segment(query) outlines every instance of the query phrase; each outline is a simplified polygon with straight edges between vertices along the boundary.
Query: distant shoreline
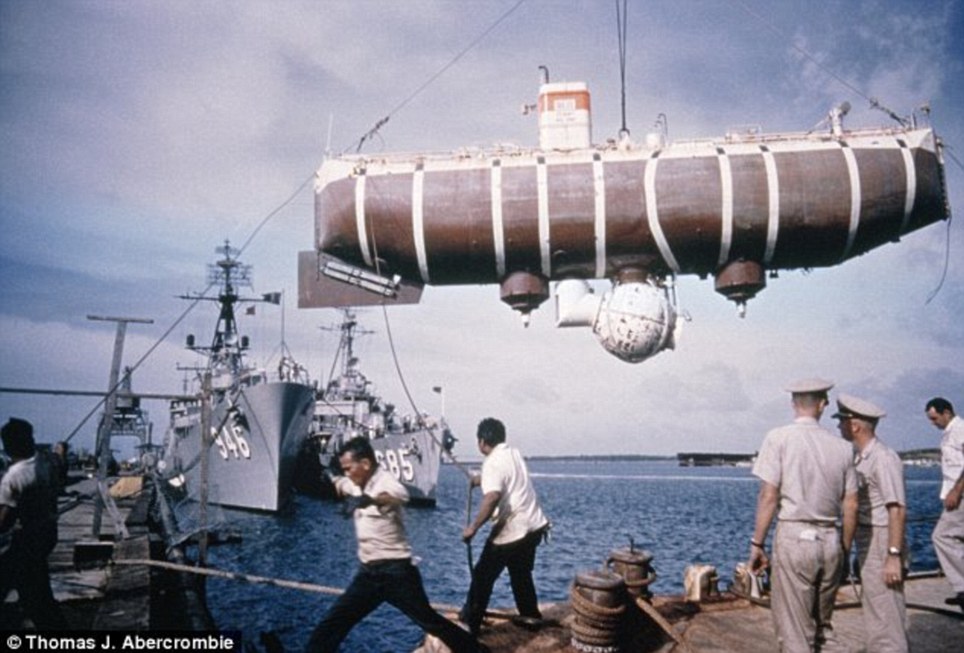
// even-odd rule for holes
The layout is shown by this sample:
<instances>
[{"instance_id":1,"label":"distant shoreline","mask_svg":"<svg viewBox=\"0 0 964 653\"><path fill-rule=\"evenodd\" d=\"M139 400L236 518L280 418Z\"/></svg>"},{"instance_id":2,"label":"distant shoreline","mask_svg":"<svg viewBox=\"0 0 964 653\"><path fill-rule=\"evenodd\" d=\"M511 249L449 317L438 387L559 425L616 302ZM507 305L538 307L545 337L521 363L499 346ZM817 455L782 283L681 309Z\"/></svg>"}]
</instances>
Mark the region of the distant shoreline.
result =
<instances>
[{"instance_id":1,"label":"distant shoreline","mask_svg":"<svg viewBox=\"0 0 964 653\"><path fill-rule=\"evenodd\" d=\"M539 461L570 461L587 462L640 461L654 461L675 460L676 456L670 455L617 454L597 454L595 455L540 455L526 456L526 460Z\"/></svg>"},{"instance_id":2,"label":"distant shoreline","mask_svg":"<svg viewBox=\"0 0 964 653\"><path fill-rule=\"evenodd\" d=\"M709 459L729 461L751 461L757 453L687 452L668 455L640 454L594 454L572 455L538 455L524 456L527 461L570 462L622 462L645 461L678 461L690 458ZM906 462L910 461L935 462L940 463L940 448L928 448L898 452L901 459ZM467 464L481 464L482 460L473 458L458 461ZM449 460L444 460L443 464L451 464Z\"/></svg>"}]
</instances>

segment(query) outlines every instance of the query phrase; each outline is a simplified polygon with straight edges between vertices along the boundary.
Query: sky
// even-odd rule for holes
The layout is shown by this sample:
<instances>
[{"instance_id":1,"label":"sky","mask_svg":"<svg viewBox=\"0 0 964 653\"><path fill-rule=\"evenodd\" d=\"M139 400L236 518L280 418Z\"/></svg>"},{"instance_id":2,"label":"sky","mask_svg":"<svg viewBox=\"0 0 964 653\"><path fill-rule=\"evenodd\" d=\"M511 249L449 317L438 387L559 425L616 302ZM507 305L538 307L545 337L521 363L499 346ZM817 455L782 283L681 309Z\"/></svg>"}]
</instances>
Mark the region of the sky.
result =
<instances>
[{"instance_id":1,"label":"sky","mask_svg":"<svg viewBox=\"0 0 964 653\"><path fill-rule=\"evenodd\" d=\"M207 342L217 317L212 304L190 306L177 295L203 290L215 249L229 240L253 268L252 296L283 290L284 306L258 306L255 316L241 318L256 362L276 366L281 339L315 379L327 379L336 342L337 311L297 308L297 252L313 246L313 175L328 153L348 152L381 118L389 117L363 152L442 151L501 143L537 145L537 123L519 107L535 102L543 64L554 81L585 81L592 93L594 141L615 137L622 125L616 3L556 0L239 2L0 1L0 387L105 390L116 328L89 315L153 319L127 327L123 363L134 366L134 390L150 393L181 393L185 367L199 361L182 346L189 332ZM634 366L606 354L588 329L556 329L551 301L533 313L528 329L491 286L426 287L420 305L359 310L367 334L355 346L363 369L385 397L406 409L406 387L417 410L444 413L459 440L458 457L475 457L474 430L481 417L495 416L507 423L508 439L527 455L672 454L682 451L754 452L766 431L791 419L787 383L815 375L835 381L835 389L872 400L888 411L877 434L896 450L938 446L940 433L923 418L924 402L939 394L964 407L964 226L959 219L933 225L837 267L783 272L749 303L745 318L704 279L678 278L680 308L687 316L676 349ZM765 132L809 130L838 102L851 102L847 128L893 124L869 98L904 116L928 104L931 123L948 148L947 184L952 213L964 208L964 45L964 0L814 0L808 3L759 0L652 1L629 6L626 33L626 125L639 141L665 113L671 140L720 136L736 125L759 125ZM98 412L96 399L0 393L0 419L15 415L33 421L40 441L53 442L73 433L72 446L92 448ZM145 401L158 442L168 421L164 401Z\"/></svg>"}]
</instances>

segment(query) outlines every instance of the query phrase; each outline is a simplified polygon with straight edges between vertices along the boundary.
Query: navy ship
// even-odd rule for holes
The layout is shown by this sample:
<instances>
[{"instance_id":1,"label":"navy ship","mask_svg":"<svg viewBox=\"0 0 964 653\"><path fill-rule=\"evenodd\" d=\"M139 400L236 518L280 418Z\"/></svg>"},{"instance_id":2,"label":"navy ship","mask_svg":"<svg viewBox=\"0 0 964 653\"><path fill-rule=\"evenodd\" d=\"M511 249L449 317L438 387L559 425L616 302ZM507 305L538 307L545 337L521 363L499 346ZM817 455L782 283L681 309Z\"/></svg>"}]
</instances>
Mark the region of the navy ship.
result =
<instances>
[{"instance_id":1,"label":"navy ship","mask_svg":"<svg viewBox=\"0 0 964 653\"><path fill-rule=\"evenodd\" d=\"M363 435L371 441L379 465L394 475L408 489L411 505L435 506L437 485L442 454L450 454L456 440L442 416L433 417L426 414L404 415L396 411L396 407L376 394L373 385L361 371L353 349L354 340L358 335L372 332L360 330L356 316L350 309L345 309L339 329L339 343L332 366L333 371L340 366L340 371L317 393L311 429L300 459L295 485L297 490L305 494L330 498L334 496L330 474L340 472L337 457L341 444L354 437Z\"/></svg>"},{"instance_id":2,"label":"navy ship","mask_svg":"<svg viewBox=\"0 0 964 653\"><path fill-rule=\"evenodd\" d=\"M217 298L201 294L181 296L185 299L217 302L220 312L211 345L197 345L193 335L187 336L187 348L206 356L206 364L184 369L195 372L200 394L193 398L175 400L170 403L170 424L165 436L162 474L169 484L194 500L200 500L203 487L206 483L207 502L227 507L273 512L281 509L290 495L297 456L307 436L314 405L314 391L303 368L293 363L285 349L276 378L271 379L265 370L249 365L246 358L249 342L247 336L239 336L235 313L236 304L257 302L280 303L280 293L270 293L258 298L244 298L238 295L239 288L250 285L251 266L238 262L239 252L226 243L216 251L223 256L216 264L209 266L209 288L219 286ZM204 438L203 415L204 396L210 399L209 437Z\"/></svg>"}]
</instances>

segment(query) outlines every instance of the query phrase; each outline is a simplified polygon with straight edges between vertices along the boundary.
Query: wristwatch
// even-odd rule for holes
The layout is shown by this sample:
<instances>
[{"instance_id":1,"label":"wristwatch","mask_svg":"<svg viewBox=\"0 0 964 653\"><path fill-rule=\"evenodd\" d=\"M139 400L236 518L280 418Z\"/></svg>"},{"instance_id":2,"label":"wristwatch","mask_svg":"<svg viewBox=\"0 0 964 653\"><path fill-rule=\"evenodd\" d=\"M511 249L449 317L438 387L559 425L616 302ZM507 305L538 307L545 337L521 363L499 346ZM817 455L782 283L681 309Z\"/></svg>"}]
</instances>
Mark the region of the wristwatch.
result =
<instances>
[{"instance_id":1,"label":"wristwatch","mask_svg":"<svg viewBox=\"0 0 964 653\"><path fill-rule=\"evenodd\" d=\"M887 554L893 556L900 556L901 554L901 550L899 547L895 547L891 546L892 547L888 547Z\"/></svg>"}]
</instances>

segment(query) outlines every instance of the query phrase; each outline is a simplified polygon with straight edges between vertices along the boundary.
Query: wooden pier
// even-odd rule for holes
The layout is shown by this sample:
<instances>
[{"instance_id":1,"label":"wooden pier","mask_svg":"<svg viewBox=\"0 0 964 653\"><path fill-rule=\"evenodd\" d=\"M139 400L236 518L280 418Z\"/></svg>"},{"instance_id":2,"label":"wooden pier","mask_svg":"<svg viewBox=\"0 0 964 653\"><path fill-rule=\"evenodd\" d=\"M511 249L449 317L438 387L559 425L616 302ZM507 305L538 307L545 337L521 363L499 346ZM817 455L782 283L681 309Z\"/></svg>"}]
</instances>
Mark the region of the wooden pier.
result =
<instances>
[{"instance_id":1,"label":"wooden pier","mask_svg":"<svg viewBox=\"0 0 964 653\"><path fill-rule=\"evenodd\" d=\"M83 631L137 631L177 630L214 631L215 626L203 601L203 581L196 576L155 569L145 564L121 564L125 561L164 559L164 545L159 535L151 530L150 513L151 489L145 487L142 477L121 477L111 485L111 495L116 505L118 520L103 519L98 538L93 535L94 514L96 509L97 483L93 478L82 480L69 486L59 500L58 543L49 559L52 589L71 630Z\"/></svg>"},{"instance_id":2,"label":"wooden pier","mask_svg":"<svg viewBox=\"0 0 964 653\"><path fill-rule=\"evenodd\" d=\"M620 650L626 653L693 653L698 652L731 653L773 653L777 647L769 608L763 602L746 599L726 592L699 603L688 602L681 596L656 596L650 604L633 606L628 615L629 624ZM943 600L952 593L944 577L933 574L909 579L905 588L908 607L910 650L932 653L956 653L964 640L964 613L945 605ZM507 618L488 619L480 640L495 653L579 653L580 649L573 646L570 626L574 618L568 604L541 605L546 624L534 631ZM840 589L833 622L838 639L853 653L869 653L863 643L864 631L860 605L853 588L847 586ZM432 643L421 649L426 653L441 651Z\"/></svg>"},{"instance_id":3,"label":"wooden pier","mask_svg":"<svg viewBox=\"0 0 964 653\"><path fill-rule=\"evenodd\" d=\"M150 490L141 488L140 479L113 484L115 501L127 533L118 533L113 519L104 520L100 537L91 537L97 481L91 478L71 486L60 502L60 540L50 559L52 587L71 629L82 631L161 631L168 630L217 631L203 601L203 577L164 568L168 563L147 564L141 561L164 560L164 547L158 535L149 529ZM765 602L722 591L696 604L680 596L656 596L651 602L631 601L626 614L620 650L626 653L689 653L700 652L769 653L776 650L770 611ZM936 574L914 576L905 583L911 650L933 653L956 652L964 635L964 614L943 604L951 591L946 579ZM568 602L541 606L545 619L538 627L513 620L511 612L494 611L487 616L480 639L495 653L579 653L572 640L573 613ZM845 585L839 592L834 621L836 635L852 652L864 653L862 615L855 588ZM446 649L430 638L419 652L438 653Z\"/></svg>"}]
</instances>

